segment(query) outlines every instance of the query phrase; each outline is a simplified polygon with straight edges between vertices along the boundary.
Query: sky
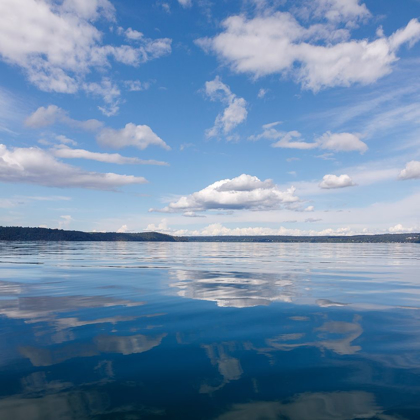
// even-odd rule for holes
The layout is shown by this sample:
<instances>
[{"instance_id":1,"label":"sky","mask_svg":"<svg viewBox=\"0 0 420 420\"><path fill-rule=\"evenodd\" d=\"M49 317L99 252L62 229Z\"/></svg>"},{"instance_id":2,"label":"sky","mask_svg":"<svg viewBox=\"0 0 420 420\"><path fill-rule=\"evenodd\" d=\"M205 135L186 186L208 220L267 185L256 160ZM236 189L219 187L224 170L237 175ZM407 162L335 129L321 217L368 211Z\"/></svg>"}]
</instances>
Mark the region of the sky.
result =
<instances>
[{"instance_id":1,"label":"sky","mask_svg":"<svg viewBox=\"0 0 420 420\"><path fill-rule=\"evenodd\" d=\"M156 231L177 235L337 235L420 232L420 0L294 0L1 0L0 11L0 225L43 227L90 231L130 232Z\"/></svg>"}]
</instances>

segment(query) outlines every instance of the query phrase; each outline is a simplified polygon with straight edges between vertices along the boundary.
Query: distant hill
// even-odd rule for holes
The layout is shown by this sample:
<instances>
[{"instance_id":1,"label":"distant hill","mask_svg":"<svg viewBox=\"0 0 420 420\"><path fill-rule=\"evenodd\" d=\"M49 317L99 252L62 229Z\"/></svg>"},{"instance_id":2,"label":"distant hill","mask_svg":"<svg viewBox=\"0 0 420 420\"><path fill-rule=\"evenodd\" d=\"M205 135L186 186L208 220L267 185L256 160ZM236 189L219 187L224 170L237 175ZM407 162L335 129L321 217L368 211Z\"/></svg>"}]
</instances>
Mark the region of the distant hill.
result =
<instances>
[{"instance_id":1,"label":"distant hill","mask_svg":"<svg viewBox=\"0 0 420 420\"><path fill-rule=\"evenodd\" d=\"M0 241L116 241L139 242L147 241L176 242L243 242L266 243L420 243L420 233L400 234L364 235L348 236L201 236L179 237L169 235L156 232L128 233L106 232L91 232L73 231L57 229L22 227L0 227Z\"/></svg>"},{"instance_id":2,"label":"distant hill","mask_svg":"<svg viewBox=\"0 0 420 420\"><path fill-rule=\"evenodd\" d=\"M188 242L257 242L300 243L420 243L420 233L412 233L410 234L392 234L370 235L342 236L210 236L188 237Z\"/></svg>"},{"instance_id":3,"label":"distant hill","mask_svg":"<svg viewBox=\"0 0 420 420\"><path fill-rule=\"evenodd\" d=\"M108 232L104 233L98 232L93 232L71 231L56 229L41 228L21 227L0 227L0 241L128 241L132 242L149 241L178 242L188 241L187 239L154 232L130 233L124 233Z\"/></svg>"}]
</instances>

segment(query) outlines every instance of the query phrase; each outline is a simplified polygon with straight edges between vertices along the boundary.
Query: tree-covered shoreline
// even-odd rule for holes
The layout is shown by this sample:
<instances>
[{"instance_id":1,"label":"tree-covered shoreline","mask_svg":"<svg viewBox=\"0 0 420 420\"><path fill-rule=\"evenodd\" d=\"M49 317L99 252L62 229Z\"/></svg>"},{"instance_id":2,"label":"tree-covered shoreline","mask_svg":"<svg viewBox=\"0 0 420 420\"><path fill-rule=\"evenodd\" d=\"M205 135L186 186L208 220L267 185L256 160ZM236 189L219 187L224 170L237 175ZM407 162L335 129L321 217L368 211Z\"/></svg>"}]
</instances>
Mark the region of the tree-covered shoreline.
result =
<instances>
[{"instance_id":1,"label":"tree-covered shoreline","mask_svg":"<svg viewBox=\"0 0 420 420\"><path fill-rule=\"evenodd\" d=\"M0 241L115 241L138 242L150 241L173 242L237 242L260 243L420 243L420 233L389 234L367 235L343 236L227 236L200 236L180 237L154 232L127 233L109 232L88 232L32 227L17 227L0 227Z\"/></svg>"}]
</instances>

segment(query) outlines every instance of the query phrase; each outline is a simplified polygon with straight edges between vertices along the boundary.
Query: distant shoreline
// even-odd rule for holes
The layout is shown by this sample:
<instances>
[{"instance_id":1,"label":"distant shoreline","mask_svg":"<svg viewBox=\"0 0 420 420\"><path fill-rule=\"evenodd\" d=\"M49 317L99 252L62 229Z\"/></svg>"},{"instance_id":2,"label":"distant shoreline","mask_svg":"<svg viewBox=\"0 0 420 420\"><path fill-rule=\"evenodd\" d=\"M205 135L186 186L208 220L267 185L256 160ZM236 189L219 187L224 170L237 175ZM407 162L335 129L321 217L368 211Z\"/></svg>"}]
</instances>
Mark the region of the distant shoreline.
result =
<instances>
[{"instance_id":1,"label":"distant shoreline","mask_svg":"<svg viewBox=\"0 0 420 420\"><path fill-rule=\"evenodd\" d=\"M276 236L272 235L262 236L200 236L180 237L154 232L129 233L107 232L86 232L56 229L25 227L0 227L0 241L46 241L57 242L62 241L73 242L77 241L88 242L97 242L101 241L112 242L227 242L268 243L420 243L420 233L388 234L344 236Z\"/></svg>"}]
</instances>

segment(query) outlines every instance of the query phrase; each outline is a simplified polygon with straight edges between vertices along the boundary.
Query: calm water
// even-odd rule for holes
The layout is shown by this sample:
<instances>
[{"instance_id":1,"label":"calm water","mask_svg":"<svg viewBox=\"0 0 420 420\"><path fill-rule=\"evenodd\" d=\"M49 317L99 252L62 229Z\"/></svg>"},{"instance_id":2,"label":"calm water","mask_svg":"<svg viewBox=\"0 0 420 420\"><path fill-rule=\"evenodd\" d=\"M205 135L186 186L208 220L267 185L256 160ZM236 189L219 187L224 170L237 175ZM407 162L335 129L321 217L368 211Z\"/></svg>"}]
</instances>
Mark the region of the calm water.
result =
<instances>
[{"instance_id":1,"label":"calm water","mask_svg":"<svg viewBox=\"0 0 420 420\"><path fill-rule=\"evenodd\" d=\"M368 419L389 420L420 419L420 246L407 244L252 244L230 243L0 243L0 420L65 419L238 419L337 420Z\"/></svg>"}]
</instances>

